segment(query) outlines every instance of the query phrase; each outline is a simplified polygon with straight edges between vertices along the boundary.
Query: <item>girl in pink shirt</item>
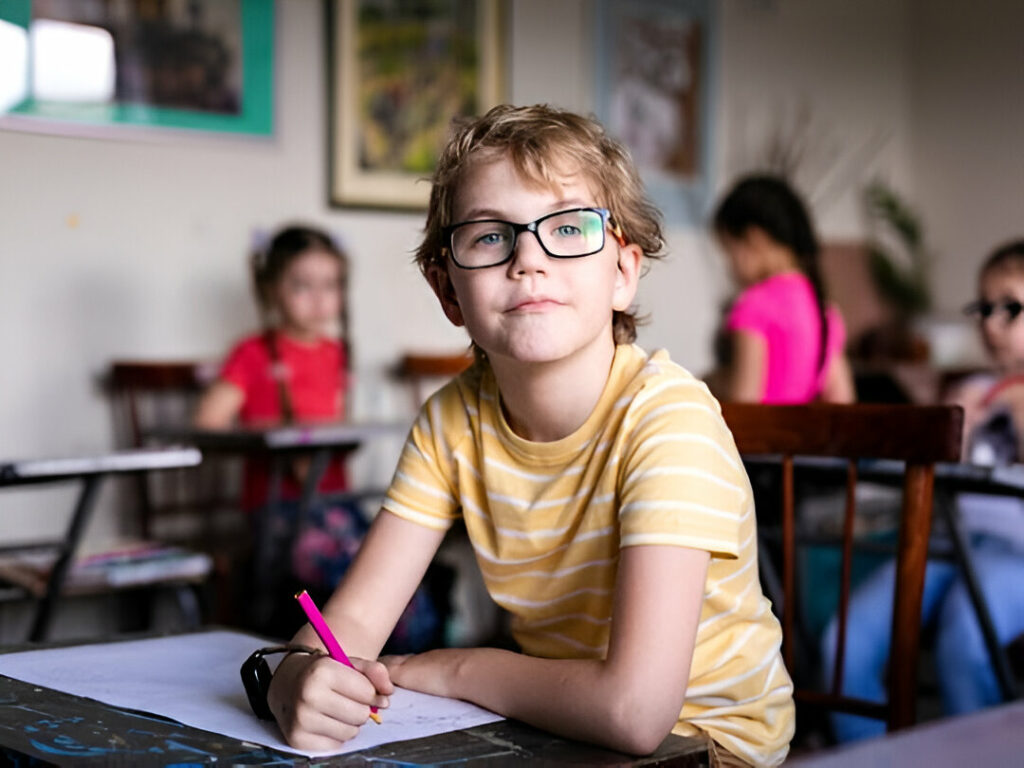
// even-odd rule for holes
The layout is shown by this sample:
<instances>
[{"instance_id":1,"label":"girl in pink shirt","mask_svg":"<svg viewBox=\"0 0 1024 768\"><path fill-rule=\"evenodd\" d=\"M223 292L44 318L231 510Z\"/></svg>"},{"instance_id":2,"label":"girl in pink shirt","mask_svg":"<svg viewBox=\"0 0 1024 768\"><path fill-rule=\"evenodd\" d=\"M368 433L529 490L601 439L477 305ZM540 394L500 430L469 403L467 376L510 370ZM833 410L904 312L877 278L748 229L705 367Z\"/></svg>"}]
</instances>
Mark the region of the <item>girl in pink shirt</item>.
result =
<instances>
[{"instance_id":1,"label":"girl in pink shirt","mask_svg":"<svg viewBox=\"0 0 1024 768\"><path fill-rule=\"evenodd\" d=\"M713 218L713 230L727 256L734 279L742 290L729 311L724 324L726 364L720 395L723 400L769 403L852 402L855 398L852 377L844 352L845 328L838 310L826 303L818 262L819 246L805 205L784 179L769 175L753 175L741 179L721 201Z\"/></svg>"}]
</instances>

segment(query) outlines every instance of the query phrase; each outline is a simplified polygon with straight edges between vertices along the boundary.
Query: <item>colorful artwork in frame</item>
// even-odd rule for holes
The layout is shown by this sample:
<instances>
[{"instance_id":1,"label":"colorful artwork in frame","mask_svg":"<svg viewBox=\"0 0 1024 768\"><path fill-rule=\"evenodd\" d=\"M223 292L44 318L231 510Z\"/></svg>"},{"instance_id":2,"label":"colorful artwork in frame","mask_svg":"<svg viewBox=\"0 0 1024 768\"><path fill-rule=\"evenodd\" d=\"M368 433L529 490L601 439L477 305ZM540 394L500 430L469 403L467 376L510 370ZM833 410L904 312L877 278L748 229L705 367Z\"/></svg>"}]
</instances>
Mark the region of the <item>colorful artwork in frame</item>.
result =
<instances>
[{"instance_id":1,"label":"colorful artwork in frame","mask_svg":"<svg viewBox=\"0 0 1024 768\"><path fill-rule=\"evenodd\" d=\"M141 138L172 130L178 135L193 131L270 136L273 130L274 0L212 0L202 3L155 3L133 0L116 3L82 3L57 0L12 0L0 3L0 47L8 49L0 66L0 128L98 137Z\"/></svg>"},{"instance_id":2,"label":"colorful artwork in frame","mask_svg":"<svg viewBox=\"0 0 1024 768\"><path fill-rule=\"evenodd\" d=\"M714 18L712 0L599 0L597 8L596 112L610 133L627 145L650 193L670 224L699 224L706 215L711 193L711 109Z\"/></svg>"},{"instance_id":3,"label":"colorful artwork in frame","mask_svg":"<svg viewBox=\"0 0 1024 768\"><path fill-rule=\"evenodd\" d=\"M425 208L429 197L429 179L453 118L480 114L501 100L504 48L502 37L503 3L499 0L330 0L331 100L329 135L331 162L329 198L334 205L410 209Z\"/></svg>"}]
</instances>

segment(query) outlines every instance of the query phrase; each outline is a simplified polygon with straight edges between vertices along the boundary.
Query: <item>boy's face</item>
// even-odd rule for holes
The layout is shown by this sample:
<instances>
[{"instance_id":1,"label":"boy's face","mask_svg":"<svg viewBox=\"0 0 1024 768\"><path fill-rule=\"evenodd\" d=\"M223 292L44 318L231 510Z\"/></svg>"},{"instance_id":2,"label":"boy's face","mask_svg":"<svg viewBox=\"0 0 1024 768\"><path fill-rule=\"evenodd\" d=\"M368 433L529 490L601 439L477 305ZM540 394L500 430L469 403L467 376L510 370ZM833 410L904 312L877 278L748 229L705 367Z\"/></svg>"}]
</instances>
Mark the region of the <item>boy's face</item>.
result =
<instances>
[{"instance_id":1,"label":"boy's face","mask_svg":"<svg viewBox=\"0 0 1024 768\"><path fill-rule=\"evenodd\" d=\"M979 327L983 341L989 353L1000 368L1006 371L1024 370L1024 314L1018 314L1012 318L1006 308L1008 304L1024 303L1024 271L1013 267L1007 267L986 272L979 280L979 299L994 304L995 309L990 316L979 320Z\"/></svg>"},{"instance_id":2,"label":"boy's face","mask_svg":"<svg viewBox=\"0 0 1024 768\"><path fill-rule=\"evenodd\" d=\"M613 310L627 310L635 295L642 253L636 244L621 246L608 231L599 252L577 258L549 258L532 232L519 233L512 256L506 263L474 270L463 269L448 260L427 274L449 319L456 325L465 325L473 341L486 352L495 366L504 360L522 363L548 363L584 355L587 351L614 346L611 326ZM523 224L560 210L601 205L581 174L558 176L554 189L529 183L518 175L510 161L501 159L476 164L466 169L453 203L453 224L480 219L497 219Z\"/></svg>"}]
</instances>

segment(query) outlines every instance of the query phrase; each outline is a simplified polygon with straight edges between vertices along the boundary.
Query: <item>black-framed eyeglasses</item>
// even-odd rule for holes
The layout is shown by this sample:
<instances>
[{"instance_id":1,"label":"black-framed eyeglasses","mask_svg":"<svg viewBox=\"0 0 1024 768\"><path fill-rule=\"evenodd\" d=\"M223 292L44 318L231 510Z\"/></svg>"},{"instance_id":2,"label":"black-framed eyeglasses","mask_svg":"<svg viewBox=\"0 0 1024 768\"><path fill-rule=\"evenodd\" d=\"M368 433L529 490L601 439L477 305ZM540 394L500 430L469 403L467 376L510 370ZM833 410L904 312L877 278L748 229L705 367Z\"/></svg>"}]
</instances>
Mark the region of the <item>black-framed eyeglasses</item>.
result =
<instances>
[{"instance_id":1,"label":"black-framed eyeglasses","mask_svg":"<svg viewBox=\"0 0 1024 768\"><path fill-rule=\"evenodd\" d=\"M579 258L597 253L605 247L605 231L609 228L620 245L626 244L621 230L614 222L608 209L595 207L581 207L554 212L541 217L532 222L521 224L498 219L483 219L460 222L444 228L443 233L445 244L453 262L462 269L479 269L503 264L511 259L519 234L527 231L533 233L544 252L552 258Z\"/></svg>"},{"instance_id":2,"label":"black-framed eyeglasses","mask_svg":"<svg viewBox=\"0 0 1024 768\"><path fill-rule=\"evenodd\" d=\"M1024 310L1022 302L1012 299L1005 299L995 302L982 299L967 304L964 308L964 313L982 320L986 320L997 313L1005 313L1007 322L1013 322Z\"/></svg>"}]
</instances>

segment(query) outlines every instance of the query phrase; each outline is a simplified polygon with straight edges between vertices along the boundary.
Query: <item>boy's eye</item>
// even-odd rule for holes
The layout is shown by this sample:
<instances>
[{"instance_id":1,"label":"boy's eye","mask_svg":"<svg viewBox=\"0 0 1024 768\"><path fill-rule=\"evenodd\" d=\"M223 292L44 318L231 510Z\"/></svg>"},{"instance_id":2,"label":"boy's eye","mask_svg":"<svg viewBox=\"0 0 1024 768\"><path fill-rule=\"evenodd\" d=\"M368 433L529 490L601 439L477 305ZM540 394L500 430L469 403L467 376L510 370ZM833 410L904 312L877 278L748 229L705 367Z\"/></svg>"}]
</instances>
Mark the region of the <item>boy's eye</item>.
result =
<instances>
[{"instance_id":1,"label":"boy's eye","mask_svg":"<svg viewBox=\"0 0 1024 768\"><path fill-rule=\"evenodd\" d=\"M582 229L577 226L569 224L563 224L555 228L554 235L561 237L575 237L582 234Z\"/></svg>"},{"instance_id":2,"label":"boy's eye","mask_svg":"<svg viewBox=\"0 0 1024 768\"><path fill-rule=\"evenodd\" d=\"M485 247L501 245L507 240L507 233L500 231L492 231L478 235L474 242L474 246L483 246Z\"/></svg>"}]
</instances>

